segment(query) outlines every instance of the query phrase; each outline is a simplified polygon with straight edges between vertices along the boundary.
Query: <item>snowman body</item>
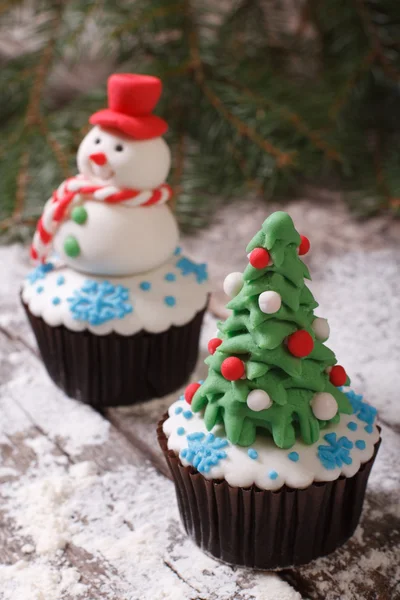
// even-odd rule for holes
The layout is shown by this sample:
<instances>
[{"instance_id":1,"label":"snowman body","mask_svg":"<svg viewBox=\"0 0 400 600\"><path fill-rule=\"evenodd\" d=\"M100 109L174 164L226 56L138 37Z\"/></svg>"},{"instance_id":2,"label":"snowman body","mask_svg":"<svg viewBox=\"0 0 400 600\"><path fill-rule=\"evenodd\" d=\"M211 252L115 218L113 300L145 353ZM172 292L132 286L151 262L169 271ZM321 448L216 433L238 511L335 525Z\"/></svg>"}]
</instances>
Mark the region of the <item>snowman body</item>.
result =
<instances>
[{"instance_id":1,"label":"snowman body","mask_svg":"<svg viewBox=\"0 0 400 600\"><path fill-rule=\"evenodd\" d=\"M173 253L178 241L178 226L167 204L139 205L141 197L143 202L152 197L152 192L164 183L169 171L171 161L169 148L161 137L138 141L123 135L119 132L96 126L86 135L79 148L77 158L79 173L85 182L103 188L96 194L80 194L71 206L68 216L57 229L53 243L56 253L71 268L85 273L108 276L123 276L144 272L163 264ZM139 198L117 203L108 203L104 200L108 192L135 189ZM73 219L77 206L83 218Z\"/></svg>"},{"instance_id":2,"label":"snowman body","mask_svg":"<svg viewBox=\"0 0 400 600\"><path fill-rule=\"evenodd\" d=\"M143 207L127 207L122 204L112 205L88 199L81 204L88 215L85 223L81 225L69 219L62 224L54 239L54 249L63 262L76 270L90 274L109 276L120 276L136 274L150 270L166 262L177 246L179 235L176 221L167 205ZM65 251L65 240L75 238L79 244L80 252L76 257L69 257Z\"/></svg>"}]
</instances>

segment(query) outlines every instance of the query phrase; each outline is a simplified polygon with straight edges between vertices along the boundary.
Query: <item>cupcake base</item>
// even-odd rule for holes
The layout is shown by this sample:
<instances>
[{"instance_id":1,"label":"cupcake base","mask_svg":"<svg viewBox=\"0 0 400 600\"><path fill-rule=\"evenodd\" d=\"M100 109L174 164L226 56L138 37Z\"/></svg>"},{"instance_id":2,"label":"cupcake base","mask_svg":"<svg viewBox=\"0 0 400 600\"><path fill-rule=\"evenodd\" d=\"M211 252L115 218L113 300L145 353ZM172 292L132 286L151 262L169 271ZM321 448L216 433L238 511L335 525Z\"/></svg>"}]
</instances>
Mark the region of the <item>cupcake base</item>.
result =
<instances>
[{"instance_id":1,"label":"cupcake base","mask_svg":"<svg viewBox=\"0 0 400 600\"><path fill-rule=\"evenodd\" d=\"M368 478L380 444L380 440L376 443L373 457L351 478L342 477L330 482L316 482L304 489L294 489L284 486L278 491L261 490L255 486L248 488L231 487L226 481L209 480L192 467L183 466L178 456L167 447L167 439L162 427L169 415L165 415L158 425L157 434L159 443L168 463L175 485L180 514L186 532L204 552L225 563L264 570L279 569L305 564L321 556L327 555L343 544L352 536L360 518Z\"/></svg>"},{"instance_id":2,"label":"cupcake base","mask_svg":"<svg viewBox=\"0 0 400 600\"><path fill-rule=\"evenodd\" d=\"M49 375L58 386L69 396L89 404L100 411L111 406L128 405L164 396L175 391L185 383L194 369L198 358L198 349L201 325L206 307L197 313L191 321L181 327L173 326L164 332L154 334L143 331L128 336L112 333L102 336L94 334L87 330L80 332L71 331L62 325L54 327L47 324L42 318L33 316L26 304L22 302L37 341L42 358Z\"/></svg>"}]
</instances>

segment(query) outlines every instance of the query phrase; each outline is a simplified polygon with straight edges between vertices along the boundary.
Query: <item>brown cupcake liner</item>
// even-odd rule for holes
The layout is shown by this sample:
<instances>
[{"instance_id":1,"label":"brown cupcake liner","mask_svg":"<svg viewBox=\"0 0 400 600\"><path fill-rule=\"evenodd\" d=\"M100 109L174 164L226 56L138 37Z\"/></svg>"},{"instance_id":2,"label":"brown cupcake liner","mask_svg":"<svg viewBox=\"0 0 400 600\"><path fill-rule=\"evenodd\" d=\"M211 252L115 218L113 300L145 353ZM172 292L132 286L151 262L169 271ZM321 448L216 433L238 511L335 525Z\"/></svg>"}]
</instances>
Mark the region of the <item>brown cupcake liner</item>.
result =
<instances>
[{"instance_id":1,"label":"brown cupcake liner","mask_svg":"<svg viewBox=\"0 0 400 600\"><path fill-rule=\"evenodd\" d=\"M321 556L327 555L346 542L352 535L357 526L361 514L367 481L381 441L376 442L374 456L351 478L342 477L330 482L316 482L304 489L295 489L284 486L278 491L261 490L254 485L249 488L232 487L224 480L208 480L193 467L183 466L179 458L172 450L168 450L167 439L161 427L169 415L164 415L157 428L158 441L165 456L175 483L177 499L183 525L187 533L204 552L225 563L264 570L279 569L305 564Z\"/></svg>"},{"instance_id":2,"label":"brown cupcake liner","mask_svg":"<svg viewBox=\"0 0 400 600\"><path fill-rule=\"evenodd\" d=\"M150 333L142 331L130 336L124 336L113 332L104 336L96 335L88 331L74 332L62 325L54 327L47 324L42 318L32 315L27 305L22 302L35 336L45 366L51 378L67 395L82 401L100 410L110 406L128 405L164 396L175 391L185 383L194 369L197 361L200 332L205 309L198 312L190 322L182 326L172 326L163 333Z\"/></svg>"}]
</instances>

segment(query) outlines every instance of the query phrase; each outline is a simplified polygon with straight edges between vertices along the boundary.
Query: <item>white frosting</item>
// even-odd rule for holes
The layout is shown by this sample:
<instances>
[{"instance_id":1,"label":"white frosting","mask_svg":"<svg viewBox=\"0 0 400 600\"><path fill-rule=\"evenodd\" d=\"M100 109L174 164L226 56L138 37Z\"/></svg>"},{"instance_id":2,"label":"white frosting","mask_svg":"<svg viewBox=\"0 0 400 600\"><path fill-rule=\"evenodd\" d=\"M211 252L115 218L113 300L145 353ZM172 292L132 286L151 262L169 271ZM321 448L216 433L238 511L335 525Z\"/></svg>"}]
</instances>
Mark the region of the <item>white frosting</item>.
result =
<instances>
[{"instance_id":1,"label":"white frosting","mask_svg":"<svg viewBox=\"0 0 400 600\"><path fill-rule=\"evenodd\" d=\"M36 270L25 279L22 290L22 298L33 315L43 318L46 323L52 326L63 325L73 331L88 330L97 335L104 335L113 331L122 335L131 335L141 330L156 333L167 330L173 325L180 326L186 324L206 305L209 289L205 276L200 277L194 272L189 272L185 276L177 264L180 260L186 260L181 256L175 255L160 267L149 272L127 277L94 277L73 270L67 266L59 266L34 281ZM127 309L121 319L116 315L99 324L91 324L88 319L79 319L72 309L70 298L76 297L76 293L88 282L96 282L100 285L106 281L115 286L123 286L127 291L127 299L121 301ZM90 296L92 302L94 296Z\"/></svg>"},{"instance_id":2,"label":"white frosting","mask_svg":"<svg viewBox=\"0 0 400 600\"><path fill-rule=\"evenodd\" d=\"M105 185L112 185L118 188L150 189L155 188L164 183L170 170L171 158L169 147L161 137L138 141L119 132L113 132L104 129L99 126L94 126L82 141L78 149L77 162L79 172L89 179L98 184ZM104 165L96 165L90 158L90 154L103 153L107 159Z\"/></svg>"},{"instance_id":3,"label":"white frosting","mask_svg":"<svg viewBox=\"0 0 400 600\"><path fill-rule=\"evenodd\" d=\"M89 201L82 204L88 215L86 222L79 224L70 219L61 224L54 239L54 249L66 264L77 270L93 274L119 276L145 272L158 266L168 260L178 243L179 233L175 218L166 204L144 207L130 207L123 204L108 204L98 201ZM68 257L64 251L64 241L69 236L76 238L80 248L80 255L74 258Z\"/></svg>"},{"instance_id":4,"label":"white frosting","mask_svg":"<svg viewBox=\"0 0 400 600\"><path fill-rule=\"evenodd\" d=\"M260 489L277 490L285 484L290 487L300 489L306 488L314 482L319 482L336 480L340 475L351 477L359 470L361 465L369 460L374 452L374 444L380 439L377 427L373 425L371 434L365 430L366 423L358 418L355 414L349 415L341 414L339 424L332 425L321 431L319 441L311 445L298 441L289 449L279 449L268 436L259 434L251 448L237 446L230 443L222 449L226 452L226 458L222 459L207 472L201 472L208 479L225 479L231 486L246 487L256 484ZM184 449L189 447L187 435L196 432L209 433L205 426L202 412L192 413L190 405L186 403L182 397L169 408L169 417L165 422L163 428L168 440L168 448L179 454ZM318 456L318 447L330 445L323 437L332 432L336 432L337 440L343 436L352 442L353 446L349 451L352 463L331 469L326 469ZM211 431L215 436L226 439L223 425L216 425ZM293 461L288 457L294 453L298 453L298 461ZM256 451L259 455L254 459L249 456L248 452ZM192 463L180 456L181 463L186 466ZM355 430L348 427L349 422L356 426ZM360 441L364 449L355 444Z\"/></svg>"}]
</instances>

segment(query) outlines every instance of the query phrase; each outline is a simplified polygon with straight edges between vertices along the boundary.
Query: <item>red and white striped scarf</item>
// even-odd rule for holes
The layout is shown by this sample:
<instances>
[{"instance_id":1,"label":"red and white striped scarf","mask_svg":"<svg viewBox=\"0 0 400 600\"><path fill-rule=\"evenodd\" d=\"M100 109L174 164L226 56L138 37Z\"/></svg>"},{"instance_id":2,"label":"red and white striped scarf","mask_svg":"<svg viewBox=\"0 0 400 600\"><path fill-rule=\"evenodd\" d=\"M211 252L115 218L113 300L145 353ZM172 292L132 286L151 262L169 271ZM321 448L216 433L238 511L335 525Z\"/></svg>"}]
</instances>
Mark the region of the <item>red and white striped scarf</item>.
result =
<instances>
[{"instance_id":1,"label":"red and white striped scarf","mask_svg":"<svg viewBox=\"0 0 400 600\"><path fill-rule=\"evenodd\" d=\"M172 188L166 183L154 189L146 190L138 190L127 188L122 189L112 186L102 186L96 185L79 175L65 180L58 189L54 191L52 196L46 204L37 225L30 251L31 258L35 261L45 262L51 250L53 239L63 221L68 218L73 207L82 202L84 196L90 196L91 200L113 204L122 203L126 206L133 207L147 207L165 203L172 197Z\"/></svg>"}]
</instances>

